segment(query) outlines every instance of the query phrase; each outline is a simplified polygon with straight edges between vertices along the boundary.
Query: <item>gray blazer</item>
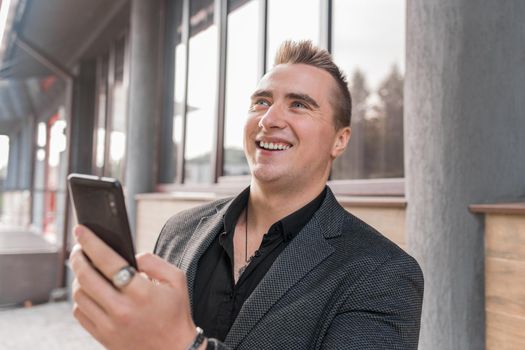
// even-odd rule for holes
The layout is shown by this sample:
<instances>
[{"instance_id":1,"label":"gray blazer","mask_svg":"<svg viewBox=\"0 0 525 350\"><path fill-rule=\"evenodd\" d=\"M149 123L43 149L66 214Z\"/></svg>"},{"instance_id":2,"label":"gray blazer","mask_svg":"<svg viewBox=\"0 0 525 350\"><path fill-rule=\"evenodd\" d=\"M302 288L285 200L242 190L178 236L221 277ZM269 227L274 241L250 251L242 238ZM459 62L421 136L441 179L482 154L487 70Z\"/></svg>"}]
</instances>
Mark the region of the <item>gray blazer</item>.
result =
<instances>
[{"instance_id":1,"label":"gray blazer","mask_svg":"<svg viewBox=\"0 0 525 350\"><path fill-rule=\"evenodd\" d=\"M216 349L417 349L423 291L423 275L416 261L402 250L367 224L350 214L339 205L329 188L325 199L318 211L280 255L243 306L223 343L216 342ZM194 291L193 287L199 259L223 227L222 219L232 199L224 199L203 206L182 212L172 217L165 225L160 234L155 253L186 271L191 304Z\"/></svg>"}]
</instances>

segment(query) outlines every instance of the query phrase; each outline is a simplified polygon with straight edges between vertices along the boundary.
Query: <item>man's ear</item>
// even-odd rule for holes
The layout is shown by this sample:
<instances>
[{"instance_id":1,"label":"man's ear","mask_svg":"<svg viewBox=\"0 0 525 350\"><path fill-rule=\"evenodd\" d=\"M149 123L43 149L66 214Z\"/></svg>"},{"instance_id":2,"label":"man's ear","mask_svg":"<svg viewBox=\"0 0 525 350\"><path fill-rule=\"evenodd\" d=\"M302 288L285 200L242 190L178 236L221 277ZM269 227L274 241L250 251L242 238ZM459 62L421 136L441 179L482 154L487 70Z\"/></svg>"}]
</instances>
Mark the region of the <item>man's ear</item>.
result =
<instances>
[{"instance_id":1,"label":"man's ear","mask_svg":"<svg viewBox=\"0 0 525 350\"><path fill-rule=\"evenodd\" d=\"M336 138L334 144L332 148L331 155L333 159L337 158L340 154L342 154L346 147L350 139L351 135L351 128L349 127L345 127L338 130L337 130L336 134Z\"/></svg>"}]
</instances>

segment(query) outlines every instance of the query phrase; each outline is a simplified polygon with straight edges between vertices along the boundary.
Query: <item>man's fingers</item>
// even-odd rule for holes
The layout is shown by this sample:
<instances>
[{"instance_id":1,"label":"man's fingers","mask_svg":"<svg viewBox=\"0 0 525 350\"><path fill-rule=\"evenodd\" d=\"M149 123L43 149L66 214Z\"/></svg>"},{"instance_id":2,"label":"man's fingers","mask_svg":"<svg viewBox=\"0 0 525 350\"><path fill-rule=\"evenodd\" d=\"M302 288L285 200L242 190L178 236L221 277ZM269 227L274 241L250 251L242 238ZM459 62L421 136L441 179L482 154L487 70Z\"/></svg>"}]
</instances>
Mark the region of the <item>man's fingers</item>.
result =
<instances>
[{"instance_id":1,"label":"man's fingers","mask_svg":"<svg viewBox=\"0 0 525 350\"><path fill-rule=\"evenodd\" d=\"M160 282L171 284L171 285L180 287L181 284L186 284L186 278L184 272L168 262L157 256L150 253L143 253L136 256L138 266L140 271L146 273L151 278Z\"/></svg>"},{"instance_id":2,"label":"man's fingers","mask_svg":"<svg viewBox=\"0 0 525 350\"><path fill-rule=\"evenodd\" d=\"M82 251L76 247L73 250L70 257L71 268L75 274L77 283L79 283L84 291L93 299L97 301L104 310L109 311L113 305L112 301L119 297L119 293L99 274L87 260Z\"/></svg>"},{"instance_id":3,"label":"man's fingers","mask_svg":"<svg viewBox=\"0 0 525 350\"><path fill-rule=\"evenodd\" d=\"M107 278L111 279L114 273L115 273L123 267L129 264L118 254L106 244L88 228L81 225L77 225L74 230L75 235L84 253L88 256L91 261Z\"/></svg>"},{"instance_id":4,"label":"man's fingers","mask_svg":"<svg viewBox=\"0 0 525 350\"><path fill-rule=\"evenodd\" d=\"M91 320L97 320L97 324L100 326L108 327L110 320L108 316L101 306L94 301L80 286L75 279L73 289L73 298L75 302L76 307L79 308L86 317Z\"/></svg>"},{"instance_id":5,"label":"man's fingers","mask_svg":"<svg viewBox=\"0 0 525 350\"><path fill-rule=\"evenodd\" d=\"M76 319L77 319L84 329L86 329L90 334L96 338L97 338L97 332L95 323L88 318L82 311L76 302L73 306L73 314Z\"/></svg>"},{"instance_id":6,"label":"man's fingers","mask_svg":"<svg viewBox=\"0 0 525 350\"><path fill-rule=\"evenodd\" d=\"M89 258L95 267L111 281L113 276L121 269L129 264L123 258L114 251L90 230L84 226L78 225L75 229L75 234L84 254ZM147 289L150 285L149 281L139 274L134 275L136 276L131 277L131 281L126 285L118 290L136 299L142 300L146 298L148 293ZM115 310L115 307L106 304L112 299L102 299L107 303L101 305L107 310ZM91 295L92 289L85 288L87 292ZM105 284L110 287L110 283L104 280ZM98 301L98 297L93 296L94 299ZM112 290L117 293L115 289Z\"/></svg>"}]
</instances>

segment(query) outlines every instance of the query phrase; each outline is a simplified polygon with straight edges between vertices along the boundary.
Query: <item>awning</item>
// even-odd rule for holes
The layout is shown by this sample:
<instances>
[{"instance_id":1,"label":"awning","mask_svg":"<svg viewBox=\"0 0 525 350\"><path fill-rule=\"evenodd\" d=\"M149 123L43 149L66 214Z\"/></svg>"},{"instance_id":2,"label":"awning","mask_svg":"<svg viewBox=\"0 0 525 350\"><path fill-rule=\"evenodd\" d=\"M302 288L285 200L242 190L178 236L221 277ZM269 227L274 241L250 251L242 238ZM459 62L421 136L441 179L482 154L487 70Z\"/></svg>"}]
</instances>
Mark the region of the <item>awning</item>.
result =
<instances>
[{"instance_id":1,"label":"awning","mask_svg":"<svg viewBox=\"0 0 525 350\"><path fill-rule=\"evenodd\" d=\"M13 10L11 27L0 46L5 48L0 63L0 133L6 133L9 128L27 118L38 106L38 101L34 101L30 87L52 75L62 80L72 77L74 68L80 60L95 57L107 49L117 34L122 35L129 22L129 0L122 0L11 0L17 7Z\"/></svg>"}]
</instances>

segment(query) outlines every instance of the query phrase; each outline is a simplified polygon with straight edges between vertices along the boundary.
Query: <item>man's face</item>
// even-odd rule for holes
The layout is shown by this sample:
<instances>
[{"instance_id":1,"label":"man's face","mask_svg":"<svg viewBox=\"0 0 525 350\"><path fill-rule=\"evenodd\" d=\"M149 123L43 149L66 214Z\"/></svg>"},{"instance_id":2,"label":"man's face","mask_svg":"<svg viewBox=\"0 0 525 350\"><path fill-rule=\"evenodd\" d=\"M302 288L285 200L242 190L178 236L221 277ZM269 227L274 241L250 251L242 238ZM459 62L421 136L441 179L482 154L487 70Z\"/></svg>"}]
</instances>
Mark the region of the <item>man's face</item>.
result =
<instances>
[{"instance_id":1,"label":"man's face","mask_svg":"<svg viewBox=\"0 0 525 350\"><path fill-rule=\"evenodd\" d=\"M254 180L264 183L277 183L288 186L320 185L325 183L329 174L332 160L344 150L350 134L350 128L334 129L333 110L329 100L335 89L335 82L330 74L318 68L302 64L284 64L275 67L261 79L256 90L252 95L248 119L245 126L244 143L245 151Z\"/></svg>"}]
</instances>

